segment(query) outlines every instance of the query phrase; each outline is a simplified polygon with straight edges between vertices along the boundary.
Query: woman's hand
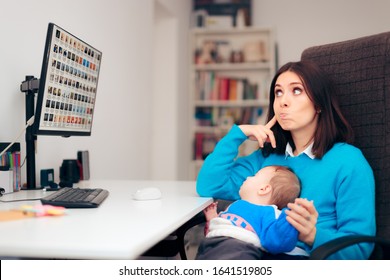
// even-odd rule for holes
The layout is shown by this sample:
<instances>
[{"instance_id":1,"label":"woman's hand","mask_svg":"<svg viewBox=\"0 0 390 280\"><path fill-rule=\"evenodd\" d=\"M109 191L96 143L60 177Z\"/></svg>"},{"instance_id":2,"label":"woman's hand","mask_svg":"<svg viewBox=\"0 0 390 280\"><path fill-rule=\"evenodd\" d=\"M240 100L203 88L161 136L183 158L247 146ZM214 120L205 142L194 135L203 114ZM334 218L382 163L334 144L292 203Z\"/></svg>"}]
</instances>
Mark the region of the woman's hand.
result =
<instances>
[{"instance_id":1,"label":"woman's hand","mask_svg":"<svg viewBox=\"0 0 390 280\"><path fill-rule=\"evenodd\" d=\"M276 117L275 115L266 125L240 125L239 127L247 137L251 140L258 141L260 148L263 148L265 142L270 142L273 148L277 147L276 146L276 142L275 139L274 134L271 129L276 123L277 122Z\"/></svg>"},{"instance_id":2,"label":"woman's hand","mask_svg":"<svg viewBox=\"0 0 390 280\"><path fill-rule=\"evenodd\" d=\"M318 215L318 213L314 205L313 201L309 201L306 199L301 198L297 198L294 203L289 203L287 207L291 210L286 210L287 217L287 221L300 233L298 239L310 246L312 246L314 242L316 234L316 226Z\"/></svg>"}]
</instances>

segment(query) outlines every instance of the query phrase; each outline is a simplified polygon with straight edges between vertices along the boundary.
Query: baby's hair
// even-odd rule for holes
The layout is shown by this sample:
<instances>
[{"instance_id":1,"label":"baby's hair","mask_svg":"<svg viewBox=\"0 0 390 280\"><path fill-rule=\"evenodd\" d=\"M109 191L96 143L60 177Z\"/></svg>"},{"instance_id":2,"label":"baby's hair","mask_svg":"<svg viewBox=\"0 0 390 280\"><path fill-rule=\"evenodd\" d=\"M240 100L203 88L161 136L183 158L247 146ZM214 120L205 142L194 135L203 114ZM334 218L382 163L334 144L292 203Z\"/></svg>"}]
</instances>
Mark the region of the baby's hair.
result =
<instances>
[{"instance_id":1,"label":"baby's hair","mask_svg":"<svg viewBox=\"0 0 390 280\"><path fill-rule=\"evenodd\" d=\"M301 189L301 184L299 179L296 175L291 168L286 167L282 166L276 166L275 175L271 178L270 183L272 187L272 194L271 203L275 205L280 209L287 207L287 203L294 202L295 198L299 197Z\"/></svg>"}]
</instances>

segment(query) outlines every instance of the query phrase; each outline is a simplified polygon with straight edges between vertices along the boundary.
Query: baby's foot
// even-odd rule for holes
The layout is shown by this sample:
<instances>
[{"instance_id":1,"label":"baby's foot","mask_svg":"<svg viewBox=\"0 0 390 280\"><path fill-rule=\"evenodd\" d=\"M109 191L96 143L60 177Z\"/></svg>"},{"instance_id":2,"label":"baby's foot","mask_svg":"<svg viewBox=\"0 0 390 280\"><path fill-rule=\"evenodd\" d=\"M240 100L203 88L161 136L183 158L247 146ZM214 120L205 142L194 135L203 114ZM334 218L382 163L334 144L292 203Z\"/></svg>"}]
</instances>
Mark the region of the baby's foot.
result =
<instances>
[{"instance_id":1,"label":"baby's foot","mask_svg":"<svg viewBox=\"0 0 390 280\"><path fill-rule=\"evenodd\" d=\"M206 222L204 229L204 233L205 237L208 233L209 231L209 224L211 219L214 218L218 216L217 211L217 203L215 202L211 204L203 210L204 214L205 214Z\"/></svg>"},{"instance_id":2,"label":"baby's foot","mask_svg":"<svg viewBox=\"0 0 390 280\"><path fill-rule=\"evenodd\" d=\"M217 202L215 202L211 204L202 211L204 212L206 219L206 221L210 221L211 219L216 217L218 216L217 211Z\"/></svg>"}]
</instances>

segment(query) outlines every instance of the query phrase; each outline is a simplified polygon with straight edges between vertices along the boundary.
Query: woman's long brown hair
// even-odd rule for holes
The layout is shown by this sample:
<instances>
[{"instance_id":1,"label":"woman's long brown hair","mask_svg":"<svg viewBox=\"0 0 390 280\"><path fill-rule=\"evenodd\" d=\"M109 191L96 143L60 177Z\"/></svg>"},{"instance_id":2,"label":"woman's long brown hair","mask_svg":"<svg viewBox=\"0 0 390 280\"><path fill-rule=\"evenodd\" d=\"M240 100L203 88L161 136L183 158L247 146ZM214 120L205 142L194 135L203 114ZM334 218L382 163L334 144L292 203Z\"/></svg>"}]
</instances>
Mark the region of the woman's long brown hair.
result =
<instances>
[{"instance_id":1,"label":"woman's long brown hair","mask_svg":"<svg viewBox=\"0 0 390 280\"><path fill-rule=\"evenodd\" d=\"M271 120L275 113L273 107L275 96L275 85L278 78L284 72L290 71L298 75L301 79L306 92L309 98L313 103L315 107L319 112L317 127L315 131L312 151L316 158L322 158L326 152L332 148L335 143L340 142L353 143L353 131L350 125L343 115L336 99L334 86L332 82L319 66L313 62L308 60L296 62L290 62L281 67L273 78L270 89L270 95L267 121ZM265 157L272 153L284 154L287 143L289 143L295 151L295 145L292 139L290 131L284 131L278 123L271 128L275 135L277 145L275 149L266 144L262 151Z\"/></svg>"}]
</instances>

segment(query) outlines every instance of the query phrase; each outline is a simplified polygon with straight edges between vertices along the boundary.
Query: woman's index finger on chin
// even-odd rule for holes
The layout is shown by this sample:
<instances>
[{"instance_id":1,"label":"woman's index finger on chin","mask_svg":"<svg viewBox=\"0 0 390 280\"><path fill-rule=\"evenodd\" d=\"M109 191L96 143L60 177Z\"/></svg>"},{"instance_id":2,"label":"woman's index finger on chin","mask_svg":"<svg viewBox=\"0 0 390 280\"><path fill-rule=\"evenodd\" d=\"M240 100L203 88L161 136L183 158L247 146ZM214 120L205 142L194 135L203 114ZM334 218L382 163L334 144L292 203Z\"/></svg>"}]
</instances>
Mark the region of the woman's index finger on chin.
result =
<instances>
[{"instance_id":1,"label":"woman's index finger on chin","mask_svg":"<svg viewBox=\"0 0 390 280\"><path fill-rule=\"evenodd\" d=\"M275 116L264 126L267 127L269 129L273 127L276 123L277 121L276 116Z\"/></svg>"}]
</instances>

